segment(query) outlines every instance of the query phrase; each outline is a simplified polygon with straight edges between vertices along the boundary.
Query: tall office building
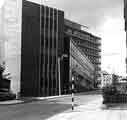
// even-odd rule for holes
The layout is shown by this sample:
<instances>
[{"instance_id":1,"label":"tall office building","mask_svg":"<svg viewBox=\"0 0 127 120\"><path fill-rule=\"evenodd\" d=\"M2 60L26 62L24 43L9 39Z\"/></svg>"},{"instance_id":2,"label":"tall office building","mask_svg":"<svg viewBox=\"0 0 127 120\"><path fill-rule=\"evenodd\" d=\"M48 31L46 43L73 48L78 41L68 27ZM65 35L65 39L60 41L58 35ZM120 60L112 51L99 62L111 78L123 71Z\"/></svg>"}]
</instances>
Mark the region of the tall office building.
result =
<instances>
[{"instance_id":1,"label":"tall office building","mask_svg":"<svg viewBox=\"0 0 127 120\"><path fill-rule=\"evenodd\" d=\"M22 52L21 61L21 95L24 96L46 96L57 95L63 93L63 91L66 81L69 80L69 54L69 48L67 52L64 50L70 45L65 45L64 38L64 12L56 9L41 5L26 1L25 2L24 0L22 10L23 8L22 17L22 47L21 54ZM66 53L67 58L63 58ZM65 74L67 75L62 75Z\"/></svg>"},{"instance_id":2,"label":"tall office building","mask_svg":"<svg viewBox=\"0 0 127 120\"><path fill-rule=\"evenodd\" d=\"M101 54L100 56L101 50L101 38L94 35L88 32L81 29L82 25L79 24L69 20L65 19L65 33L68 37L69 35L71 40L72 39L77 45L85 54L88 58L93 64L95 69L94 74L95 85L94 86L96 87L98 82L102 82L100 81L99 80L100 76L101 77L100 73L101 69Z\"/></svg>"}]
</instances>

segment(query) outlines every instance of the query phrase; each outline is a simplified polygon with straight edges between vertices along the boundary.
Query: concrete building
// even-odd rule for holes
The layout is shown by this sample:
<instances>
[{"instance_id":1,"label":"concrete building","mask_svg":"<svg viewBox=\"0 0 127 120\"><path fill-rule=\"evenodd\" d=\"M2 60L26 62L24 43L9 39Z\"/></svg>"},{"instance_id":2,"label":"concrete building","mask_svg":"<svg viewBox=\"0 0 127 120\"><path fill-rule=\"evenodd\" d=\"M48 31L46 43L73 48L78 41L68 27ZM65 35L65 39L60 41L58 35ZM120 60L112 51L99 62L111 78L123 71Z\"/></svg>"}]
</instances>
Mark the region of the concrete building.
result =
<instances>
[{"instance_id":1,"label":"concrete building","mask_svg":"<svg viewBox=\"0 0 127 120\"><path fill-rule=\"evenodd\" d=\"M102 71L101 74L101 81L102 79L101 83L101 87L110 86L111 85L115 85L119 83L119 76L114 74L109 74L105 71Z\"/></svg>"},{"instance_id":2,"label":"concrete building","mask_svg":"<svg viewBox=\"0 0 127 120\"><path fill-rule=\"evenodd\" d=\"M71 44L71 50L70 47L70 38L64 29L66 26L64 19L64 12L60 10L46 6L40 6L40 4L35 3L24 0L7 0L1 10L1 21L0 23L2 27L0 29L0 40L1 44L0 49L1 49L0 54L0 60L1 64L5 62L6 69L5 73L11 73L11 89L13 93L18 94L22 96L50 96L62 94L65 94L65 91L69 91L69 65L73 66L71 69L73 73L72 73L76 78L77 82L79 82L83 88L93 88L93 79L94 67L91 62L77 45L74 40ZM69 61L69 57L72 61L70 65ZM70 58L69 51L70 50L71 56ZM39 11L41 7L41 12Z\"/></svg>"},{"instance_id":3,"label":"concrete building","mask_svg":"<svg viewBox=\"0 0 127 120\"><path fill-rule=\"evenodd\" d=\"M2 56L1 60L0 58L1 64L5 63L5 67L6 67L5 73L11 73L11 79L12 77L11 84L11 89L14 93L18 94L20 91L20 86L21 82L20 80L21 60L21 25L22 19L21 21L22 11L22 1L20 0L9 0L5 2L5 3L2 7L0 11L1 11L0 20L1 27L0 28L0 42L1 40L0 49L0 56Z\"/></svg>"},{"instance_id":4,"label":"concrete building","mask_svg":"<svg viewBox=\"0 0 127 120\"><path fill-rule=\"evenodd\" d=\"M91 62L94 66L95 67L94 76L94 85L96 88L97 84L97 83L100 77L101 65L101 38L98 37L88 32L81 29L82 25L79 24L66 19L65 18L64 24L65 22L65 34L71 38L74 42L75 40L76 45L81 49Z\"/></svg>"},{"instance_id":5,"label":"concrete building","mask_svg":"<svg viewBox=\"0 0 127 120\"><path fill-rule=\"evenodd\" d=\"M56 9L45 6L26 1L23 1L23 5L22 10L23 8L22 17L22 47L21 51L22 55L21 60L21 95L24 96L52 96L62 94L64 94L64 89L67 81L69 81L69 48L69 43L68 41L68 46L64 39L64 12ZM65 59L64 55L67 56ZM66 48L68 51L65 51ZM40 11L41 8L41 13ZM59 57L59 62L58 60Z\"/></svg>"},{"instance_id":6,"label":"concrete building","mask_svg":"<svg viewBox=\"0 0 127 120\"><path fill-rule=\"evenodd\" d=\"M69 79L69 41L65 42L64 37L64 12L53 8L49 8L48 6L40 6L39 4L31 2L24 0L7 0L1 10L1 23L2 27L0 32L1 38L0 43L1 41L1 52L0 57L1 63L5 63L6 69L5 73L11 73L11 89L14 93L19 94L22 96L49 96L54 95L63 94L64 90L63 90L66 83ZM64 57L64 55L67 56L68 57Z\"/></svg>"}]
</instances>

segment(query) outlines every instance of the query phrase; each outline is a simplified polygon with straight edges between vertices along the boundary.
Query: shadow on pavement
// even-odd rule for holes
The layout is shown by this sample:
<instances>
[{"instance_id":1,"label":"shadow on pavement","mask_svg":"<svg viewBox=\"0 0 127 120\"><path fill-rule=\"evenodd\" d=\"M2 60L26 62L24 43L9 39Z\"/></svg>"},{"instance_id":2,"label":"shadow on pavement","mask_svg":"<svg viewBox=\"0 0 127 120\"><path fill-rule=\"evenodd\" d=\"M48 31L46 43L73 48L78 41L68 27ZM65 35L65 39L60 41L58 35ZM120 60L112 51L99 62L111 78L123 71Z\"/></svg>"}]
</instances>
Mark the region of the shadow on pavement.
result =
<instances>
[{"instance_id":1,"label":"shadow on pavement","mask_svg":"<svg viewBox=\"0 0 127 120\"><path fill-rule=\"evenodd\" d=\"M56 103L52 102L54 103L48 103L48 104L50 107L50 109L46 110L43 112L42 111L43 116L42 119L45 120L57 114L61 113L65 111L69 111L71 108L71 104L66 104ZM47 107L48 107L48 106L47 105Z\"/></svg>"},{"instance_id":2,"label":"shadow on pavement","mask_svg":"<svg viewBox=\"0 0 127 120\"><path fill-rule=\"evenodd\" d=\"M33 102L29 102L29 103L13 105L5 106L1 106L0 108L1 116L0 114L0 119L5 120L5 118L11 120L24 120L32 118L32 119L39 120L45 120L55 115L68 110L71 109L71 104L62 103L58 103L55 101L35 101Z\"/></svg>"}]
</instances>

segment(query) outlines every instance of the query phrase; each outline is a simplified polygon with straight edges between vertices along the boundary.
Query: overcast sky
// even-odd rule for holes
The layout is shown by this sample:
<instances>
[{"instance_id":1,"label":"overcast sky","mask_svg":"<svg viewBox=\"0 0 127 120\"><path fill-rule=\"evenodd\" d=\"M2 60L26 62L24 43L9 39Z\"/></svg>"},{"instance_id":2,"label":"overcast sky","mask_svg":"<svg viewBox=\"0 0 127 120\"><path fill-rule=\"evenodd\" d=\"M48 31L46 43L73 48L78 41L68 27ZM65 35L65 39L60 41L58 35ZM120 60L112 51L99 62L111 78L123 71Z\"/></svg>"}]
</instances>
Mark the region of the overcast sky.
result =
<instances>
[{"instance_id":1,"label":"overcast sky","mask_svg":"<svg viewBox=\"0 0 127 120\"><path fill-rule=\"evenodd\" d=\"M60 9L65 11L65 17L72 20L89 27L88 31L90 31L96 35L102 38L102 70L106 70L111 73L113 73L114 72L124 76L125 72L125 56L126 52L125 39L124 22L123 13L123 0L42 0L43 4ZM30 0L28 1L40 2L40 0ZM1 5L3 0L0 0L0 3Z\"/></svg>"},{"instance_id":2,"label":"overcast sky","mask_svg":"<svg viewBox=\"0 0 127 120\"><path fill-rule=\"evenodd\" d=\"M125 38L124 24L123 11L123 0L44 0L46 1L42 1L49 6L55 7L61 9L65 11L65 15L66 17L79 23L89 27L88 31L90 31L96 35L97 35L102 38L102 68L103 70L107 70L110 73L116 73L122 75L126 74L125 73L125 57L126 53Z\"/></svg>"},{"instance_id":3,"label":"overcast sky","mask_svg":"<svg viewBox=\"0 0 127 120\"><path fill-rule=\"evenodd\" d=\"M125 58L126 54L125 37L124 25L123 10L123 0L44 0L43 2L44 4L49 6L58 8L65 11L65 16L70 19L84 25L89 27L88 31L90 31L96 35L102 38L102 68L103 70L107 70L110 73L116 73L121 75L125 75Z\"/></svg>"}]
</instances>

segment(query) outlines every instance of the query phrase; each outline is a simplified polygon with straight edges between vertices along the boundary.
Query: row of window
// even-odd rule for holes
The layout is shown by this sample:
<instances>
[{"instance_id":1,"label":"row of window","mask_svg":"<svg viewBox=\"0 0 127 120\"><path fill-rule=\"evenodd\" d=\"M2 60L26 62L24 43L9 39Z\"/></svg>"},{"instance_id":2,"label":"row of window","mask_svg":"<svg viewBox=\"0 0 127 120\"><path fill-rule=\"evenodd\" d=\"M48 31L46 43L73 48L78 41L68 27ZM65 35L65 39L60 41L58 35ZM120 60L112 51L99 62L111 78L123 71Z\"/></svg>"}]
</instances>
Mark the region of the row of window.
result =
<instances>
[{"instance_id":1,"label":"row of window","mask_svg":"<svg viewBox=\"0 0 127 120\"><path fill-rule=\"evenodd\" d=\"M86 55L89 56L93 56L99 58L101 57L98 52L93 51L89 50L83 50Z\"/></svg>"},{"instance_id":2,"label":"row of window","mask_svg":"<svg viewBox=\"0 0 127 120\"><path fill-rule=\"evenodd\" d=\"M85 42L83 43L78 42L76 43L85 47L87 47L93 49L99 49L98 46L90 44Z\"/></svg>"},{"instance_id":3,"label":"row of window","mask_svg":"<svg viewBox=\"0 0 127 120\"><path fill-rule=\"evenodd\" d=\"M97 61L99 60L89 58L92 63L95 64L101 64L101 62Z\"/></svg>"},{"instance_id":4,"label":"row of window","mask_svg":"<svg viewBox=\"0 0 127 120\"><path fill-rule=\"evenodd\" d=\"M96 45L100 42L99 39L96 38L86 33L87 34L79 32L71 29L70 27L70 29L67 27L65 27L65 32L72 34L78 37L84 39L82 40L86 40L90 42L91 43L95 43Z\"/></svg>"},{"instance_id":5,"label":"row of window","mask_svg":"<svg viewBox=\"0 0 127 120\"><path fill-rule=\"evenodd\" d=\"M80 44L78 43L76 44L83 48L86 48L84 49L88 52L90 50L95 50L93 51L97 52L101 51L99 48L91 46L89 46L85 44Z\"/></svg>"}]
</instances>

